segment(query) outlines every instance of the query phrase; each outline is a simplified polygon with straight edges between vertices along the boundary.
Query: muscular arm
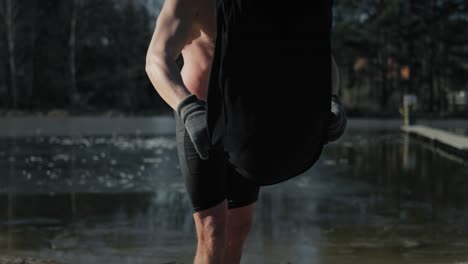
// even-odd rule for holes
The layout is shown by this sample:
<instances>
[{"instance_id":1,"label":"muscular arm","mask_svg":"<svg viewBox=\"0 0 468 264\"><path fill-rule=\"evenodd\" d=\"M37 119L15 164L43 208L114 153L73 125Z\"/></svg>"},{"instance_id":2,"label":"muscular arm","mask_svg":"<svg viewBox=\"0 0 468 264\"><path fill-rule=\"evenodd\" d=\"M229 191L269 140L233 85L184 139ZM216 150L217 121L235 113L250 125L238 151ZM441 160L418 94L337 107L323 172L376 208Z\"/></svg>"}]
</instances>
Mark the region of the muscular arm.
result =
<instances>
[{"instance_id":1,"label":"muscular arm","mask_svg":"<svg viewBox=\"0 0 468 264\"><path fill-rule=\"evenodd\" d=\"M337 65L334 59L333 54L332 57L332 94L339 95L339 73Z\"/></svg>"},{"instance_id":2,"label":"muscular arm","mask_svg":"<svg viewBox=\"0 0 468 264\"><path fill-rule=\"evenodd\" d=\"M327 137L328 137L328 142L332 142L337 140L344 134L347 124L347 119L345 111L340 99L339 98L339 74L338 67L335 61L333 55L332 57L331 65L332 69L332 92L331 109L332 117L329 125Z\"/></svg>"},{"instance_id":3,"label":"muscular arm","mask_svg":"<svg viewBox=\"0 0 468 264\"><path fill-rule=\"evenodd\" d=\"M175 61L184 47L186 41L189 36L197 11L197 0L166 0L157 21L155 30L150 43L146 58L146 72L153 85L161 97L174 109L176 109L181 100L190 94L183 82L181 75Z\"/></svg>"}]
</instances>

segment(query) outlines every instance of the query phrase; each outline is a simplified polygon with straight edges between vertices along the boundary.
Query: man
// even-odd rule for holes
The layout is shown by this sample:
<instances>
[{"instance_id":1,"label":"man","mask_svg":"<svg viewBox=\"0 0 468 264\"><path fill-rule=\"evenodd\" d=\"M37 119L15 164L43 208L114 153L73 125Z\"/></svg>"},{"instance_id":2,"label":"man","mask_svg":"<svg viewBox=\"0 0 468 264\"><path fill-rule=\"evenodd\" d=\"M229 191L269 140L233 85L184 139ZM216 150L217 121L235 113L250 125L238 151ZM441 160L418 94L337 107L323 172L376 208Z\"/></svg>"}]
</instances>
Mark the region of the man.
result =
<instances>
[{"instance_id":1,"label":"man","mask_svg":"<svg viewBox=\"0 0 468 264\"><path fill-rule=\"evenodd\" d=\"M319 11L309 12L299 7L294 13L286 13L294 9L272 6L271 2L263 0L244 0L220 2L217 8L214 0L166 0L157 21L156 28L148 50L146 69L149 77L160 96L174 109L179 158L182 172L194 211L193 215L196 225L198 242L195 263L240 263L243 245L252 225L254 205L258 198L260 186L277 183L298 175L311 166L319 157L323 146L329 139L336 140L342 133L331 120L343 120L330 114L331 85L329 36L330 2L321 0L316 7ZM302 24L308 15L319 16L308 22L320 24L312 27L323 39L317 39L315 44L303 36L308 33L303 25L297 28L291 27L296 23ZM297 63L302 58L308 60L316 58L307 70ZM184 60L184 66L180 72L175 61L181 53ZM343 114L339 102L331 100L336 114ZM297 49L292 49L295 42L299 43ZM305 49L306 44L311 48L319 51Z\"/></svg>"}]
</instances>

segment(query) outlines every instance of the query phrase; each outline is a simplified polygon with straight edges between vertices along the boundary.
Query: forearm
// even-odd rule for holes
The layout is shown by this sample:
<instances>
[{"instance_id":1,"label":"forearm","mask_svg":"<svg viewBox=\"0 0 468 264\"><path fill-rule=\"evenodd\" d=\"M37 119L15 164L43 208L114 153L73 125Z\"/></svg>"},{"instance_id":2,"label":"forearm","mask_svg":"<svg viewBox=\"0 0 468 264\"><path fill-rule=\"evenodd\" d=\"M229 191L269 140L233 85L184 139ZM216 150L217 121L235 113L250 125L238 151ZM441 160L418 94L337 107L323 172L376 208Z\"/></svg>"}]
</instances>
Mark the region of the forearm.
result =
<instances>
[{"instance_id":1,"label":"forearm","mask_svg":"<svg viewBox=\"0 0 468 264\"><path fill-rule=\"evenodd\" d=\"M161 97L169 106L175 110L181 101L190 94L183 81L179 70L174 60L168 57L158 56L154 55L152 56L148 56L146 63L146 71L149 78L158 93Z\"/></svg>"},{"instance_id":2,"label":"forearm","mask_svg":"<svg viewBox=\"0 0 468 264\"><path fill-rule=\"evenodd\" d=\"M339 95L339 73L338 68L333 56L332 57L331 61L332 71L332 94Z\"/></svg>"},{"instance_id":3,"label":"forearm","mask_svg":"<svg viewBox=\"0 0 468 264\"><path fill-rule=\"evenodd\" d=\"M332 81L332 92L331 109L332 117L329 124L327 138L328 136L328 142L332 142L338 140L342 136L345 131L347 124L347 119L345 111L343 106L339 98L339 73L338 68L334 59L332 55L331 61Z\"/></svg>"}]
</instances>

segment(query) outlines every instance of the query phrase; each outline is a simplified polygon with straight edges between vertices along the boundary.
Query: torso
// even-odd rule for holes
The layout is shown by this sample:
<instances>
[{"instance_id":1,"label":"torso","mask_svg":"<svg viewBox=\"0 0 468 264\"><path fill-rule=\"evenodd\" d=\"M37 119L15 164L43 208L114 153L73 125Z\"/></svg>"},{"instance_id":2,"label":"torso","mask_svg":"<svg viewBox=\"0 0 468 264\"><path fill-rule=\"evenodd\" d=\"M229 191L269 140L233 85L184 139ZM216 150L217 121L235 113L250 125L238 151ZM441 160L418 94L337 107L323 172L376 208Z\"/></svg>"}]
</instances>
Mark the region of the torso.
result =
<instances>
[{"instance_id":1,"label":"torso","mask_svg":"<svg viewBox=\"0 0 468 264\"><path fill-rule=\"evenodd\" d=\"M206 0L204 6L201 7L197 15L190 35L186 42L186 46L183 48L182 53L184 60L184 66L181 72L182 78L187 88L190 92L195 94L202 100L206 101L211 66L211 62L214 50L216 35L216 18L215 1L211 0Z\"/></svg>"}]
</instances>

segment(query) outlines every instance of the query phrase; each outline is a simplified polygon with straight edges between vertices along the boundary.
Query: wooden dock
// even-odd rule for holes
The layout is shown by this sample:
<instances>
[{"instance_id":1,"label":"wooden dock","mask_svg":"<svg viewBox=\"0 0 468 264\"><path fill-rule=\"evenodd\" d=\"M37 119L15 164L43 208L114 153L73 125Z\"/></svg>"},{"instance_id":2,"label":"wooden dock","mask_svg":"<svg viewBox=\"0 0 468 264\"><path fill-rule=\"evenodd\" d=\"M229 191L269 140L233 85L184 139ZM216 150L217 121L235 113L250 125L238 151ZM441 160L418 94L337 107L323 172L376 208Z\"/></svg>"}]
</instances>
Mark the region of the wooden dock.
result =
<instances>
[{"instance_id":1,"label":"wooden dock","mask_svg":"<svg viewBox=\"0 0 468 264\"><path fill-rule=\"evenodd\" d=\"M468 160L468 137L456 134L439 129L432 128L427 126L417 125L412 125L408 126L401 126L402 131L415 136L434 145L443 149L464 159Z\"/></svg>"}]
</instances>

